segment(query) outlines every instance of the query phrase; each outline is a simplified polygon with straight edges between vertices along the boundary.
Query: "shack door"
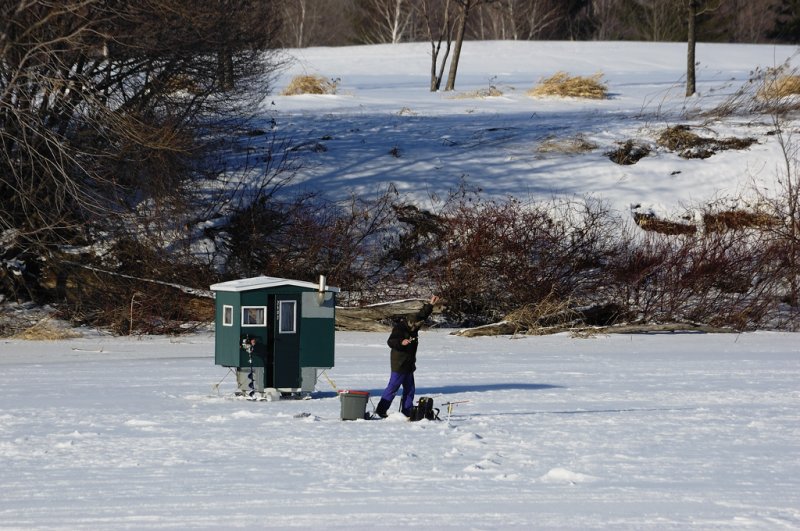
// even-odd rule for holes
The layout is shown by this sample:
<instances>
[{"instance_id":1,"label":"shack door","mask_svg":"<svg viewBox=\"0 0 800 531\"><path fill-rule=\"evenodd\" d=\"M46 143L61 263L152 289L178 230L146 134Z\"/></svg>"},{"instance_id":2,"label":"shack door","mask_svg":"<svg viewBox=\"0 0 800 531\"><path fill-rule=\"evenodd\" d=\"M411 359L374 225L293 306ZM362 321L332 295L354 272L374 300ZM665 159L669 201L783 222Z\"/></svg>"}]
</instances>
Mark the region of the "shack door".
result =
<instances>
[{"instance_id":1,"label":"shack door","mask_svg":"<svg viewBox=\"0 0 800 531\"><path fill-rule=\"evenodd\" d=\"M274 387L279 388L299 388L301 384L300 357L300 294L281 294L274 296Z\"/></svg>"}]
</instances>

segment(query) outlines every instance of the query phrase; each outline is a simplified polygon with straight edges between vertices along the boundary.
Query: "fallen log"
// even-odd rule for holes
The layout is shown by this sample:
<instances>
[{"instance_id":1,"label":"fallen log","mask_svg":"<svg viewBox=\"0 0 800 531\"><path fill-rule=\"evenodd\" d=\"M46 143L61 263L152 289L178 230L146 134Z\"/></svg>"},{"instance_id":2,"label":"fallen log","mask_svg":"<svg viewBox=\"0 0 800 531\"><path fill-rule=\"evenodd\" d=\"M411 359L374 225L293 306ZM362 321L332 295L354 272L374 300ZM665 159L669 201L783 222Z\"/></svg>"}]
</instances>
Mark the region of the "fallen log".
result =
<instances>
[{"instance_id":1,"label":"fallen log","mask_svg":"<svg viewBox=\"0 0 800 531\"><path fill-rule=\"evenodd\" d=\"M730 328L718 327L703 324L691 323L628 324L603 327L593 326L577 326L573 325L559 326L548 326L524 328L510 321L502 321L497 323L455 331L451 334L463 337L473 337L507 335L548 335L566 332L571 333L577 336L586 337L603 334L644 334L667 333L738 333L738 331Z\"/></svg>"},{"instance_id":2,"label":"fallen log","mask_svg":"<svg viewBox=\"0 0 800 531\"><path fill-rule=\"evenodd\" d=\"M519 333L520 329L519 325L510 321L499 321L501 322L482 325L477 327L462 329L452 332L451 335L466 337L497 336L500 335L513 335Z\"/></svg>"},{"instance_id":3,"label":"fallen log","mask_svg":"<svg viewBox=\"0 0 800 531\"><path fill-rule=\"evenodd\" d=\"M337 330L356 331L389 331L392 327L385 322L403 316L414 314L420 310L427 301L420 299L408 299L357 307L336 307L336 326ZM440 308L434 307L434 313L441 312Z\"/></svg>"},{"instance_id":4,"label":"fallen log","mask_svg":"<svg viewBox=\"0 0 800 531\"><path fill-rule=\"evenodd\" d=\"M660 333L738 333L738 331L730 328L710 326L705 324L676 322L674 323L646 324L638 324L620 325L602 328L597 328L597 333L612 334L637 334Z\"/></svg>"}]
</instances>

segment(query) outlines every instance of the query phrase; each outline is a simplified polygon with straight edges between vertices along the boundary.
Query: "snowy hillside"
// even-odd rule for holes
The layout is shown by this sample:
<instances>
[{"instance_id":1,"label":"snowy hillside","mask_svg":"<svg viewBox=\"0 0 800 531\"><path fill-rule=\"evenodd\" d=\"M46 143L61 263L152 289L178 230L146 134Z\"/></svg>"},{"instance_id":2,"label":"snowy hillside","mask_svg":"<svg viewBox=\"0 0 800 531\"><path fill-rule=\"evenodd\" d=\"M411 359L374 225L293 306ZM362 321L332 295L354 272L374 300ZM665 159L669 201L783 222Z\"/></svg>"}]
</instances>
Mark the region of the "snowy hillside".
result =
<instances>
[{"instance_id":1,"label":"snowy hillside","mask_svg":"<svg viewBox=\"0 0 800 531\"><path fill-rule=\"evenodd\" d=\"M682 123L698 124L697 111L712 109L728 99L746 83L756 69L779 66L797 53L794 46L698 44L697 96L685 98L686 45L679 43L598 42L466 42L461 58L455 93L429 93L429 43L292 50L293 64L277 79L275 95L266 98L263 113L276 121L279 134L307 144L300 160L304 166L295 186L324 193L337 197L385 191L390 182L407 197L426 203L433 196L442 197L463 183L493 196L513 195L523 199L548 199L555 195L582 196L590 194L608 201L622 213L634 206L666 216L726 195L737 195L755 181L773 183L779 158L770 124L747 116L709 123L706 132L712 136L753 135L759 143L744 151L726 151L702 160L687 160L660 149L633 166L619 166L604 154L630 138L653 144L655 138L665 127ZM605 100L529 98L524 92L558 71L584 76L602 73L611 97ZM297 74L312 74L339 81L336 95L277 96ZM542 141L574 138L578 135L597 146L591 152L576 155L547 152L541 149ZM494 85L503 96L482 98L469 95Z\"/></svg>"}]
</instances>

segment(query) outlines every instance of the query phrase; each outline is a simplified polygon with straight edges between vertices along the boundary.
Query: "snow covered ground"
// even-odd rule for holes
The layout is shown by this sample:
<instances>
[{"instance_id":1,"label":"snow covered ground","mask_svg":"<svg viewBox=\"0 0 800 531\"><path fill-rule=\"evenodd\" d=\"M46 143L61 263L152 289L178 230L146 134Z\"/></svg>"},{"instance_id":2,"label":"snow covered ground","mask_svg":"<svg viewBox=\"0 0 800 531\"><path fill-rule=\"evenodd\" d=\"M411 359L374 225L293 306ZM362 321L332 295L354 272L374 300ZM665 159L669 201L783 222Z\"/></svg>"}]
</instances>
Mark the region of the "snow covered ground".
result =
<instances>
[{"instance_id":1,"label":"snow covered ground","mask_svg":"<svg viewBox=\"0 0 800 531\"><path fill-rule=\"evenodd\" d=\"M555 196L600 198L622 214L634 209L673 218L721 197L738 196L756 184L772 187L782 162L772 125L767 117L741 116L720 120L699 118L698 110L710 110L727 101L753 77L755 71L796 62L796 46L697 44L697 96L685 98L686 43L497 41L464 43L455 92L429 92L430 45L426 43L290 50L294 63L275 82L276 94L264 100L264 119L275 120L277 134L295 143L302 167L293 187L343 198L352 193L369 196L386 191L391 183L406 198L423 204L465 185L483 190L484 196L547 200ZM712 138L753 137L759 142L748 149L723 151L707 159L684 159L655 145L655 139L667 127L686 123L701 126L695 132ZM525 92L559 71L578 77L600 73L609 90L608 100L529 98ZM337 95L278 96L297 74L312 74L339 81ZM610 161L606 153L631 139L647 144L654 152L634 165L622 166ZM540 151L544 141L564 141L578 137L597 146L591 152L575 154ZM468 96L494 85L503 96L482 98Z\"/></svg>"},{"instance_id":2,"label":"snow covered ground","mask_svg":"<svg viewBox=\"0 0 800 531\"><path fill-rule=\"evenodd\" d=\"M459 400L448 421L408 423L395 411L385 420L340 421L340 403L333 389L369 390L374 404L388 376L388 351L383 333L336 333L336 367L319 380L314 399L253 402L233 397L233 379L213 362L213 336L118 338L102 336L47 342L3 340L0 352L0 529L122 529L337 528L360 529L800 529L800 344L795 333L756 333L737 335L667 334L572 338L568 336L460 338L441 330L421 333L417 396L433 396L437 404Z\"/></svg>"}]
</instances>

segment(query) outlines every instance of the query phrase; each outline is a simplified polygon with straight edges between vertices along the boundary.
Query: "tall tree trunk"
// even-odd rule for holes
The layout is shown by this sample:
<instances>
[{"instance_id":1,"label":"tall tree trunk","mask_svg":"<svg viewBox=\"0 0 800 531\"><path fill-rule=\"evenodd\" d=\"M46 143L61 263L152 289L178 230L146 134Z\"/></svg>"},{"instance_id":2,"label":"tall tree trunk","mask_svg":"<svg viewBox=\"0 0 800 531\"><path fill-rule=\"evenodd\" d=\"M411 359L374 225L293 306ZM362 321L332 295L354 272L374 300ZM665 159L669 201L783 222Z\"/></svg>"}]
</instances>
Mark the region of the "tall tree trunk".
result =
<instances>
[{"instance_id":1,"label":"tall tree trunk","mask_svg":"<svg viewBox=\"0 0 800 531\"><path fill-rule=\"evenodd\" d=\"M450 65L445 91L452 91L454 88L458 65L462 46L469 13L472 6L472 0L467 0L459 2L460 16L458 23L458 27L453 54Z\"/></svg>"},{"instance_id":2,"label":"tall tree trunk","mask_svg":"<svg viewBox=\"0 0 800 531\"><path fill-rule=\"evenodd\" d=\"M222 89L226 91L233 90L235 81L234 76L234 68L232 52L229 48L225 47L224 49L218 52L218 70L219 82Z\"/></svg>"},{"instance_id":3,"label":"tall tree trunk","mask_svg":"<svg viewBox=\"0 0 800 531\"><path fill-rule=\"evenodd\" d=\"M696 91L695 52L696 48L696 23L698 0L689 0L687 10L687 41L688 45L687 54L686 95L688 97L692 96Z\"/></svg>"},{"instance_id":4,"label":"tall tree trunk","mask_svg":"<svg viewBox=\"0 0 800 531\"><path fill-rule=\"evenodd\" d=\"M446 0L442 10L442 20L434 20L435 12L431 8L427 0L421 3L420 8L425 22L428 35L431 45L431 67L430 92L437 92L440 88L445 65L450 52L452 38L452 34L450 22L450 0ZM443 40L446 44L444 54L439 65L439 59Z\"/></svg>"}]
</instances>

